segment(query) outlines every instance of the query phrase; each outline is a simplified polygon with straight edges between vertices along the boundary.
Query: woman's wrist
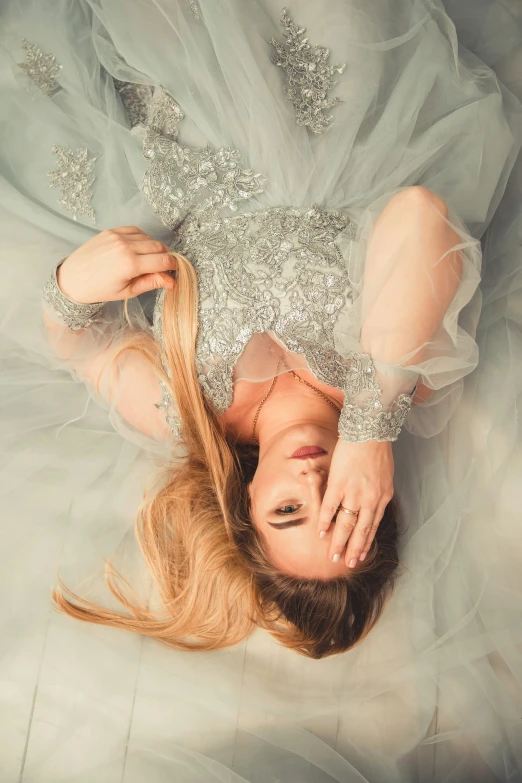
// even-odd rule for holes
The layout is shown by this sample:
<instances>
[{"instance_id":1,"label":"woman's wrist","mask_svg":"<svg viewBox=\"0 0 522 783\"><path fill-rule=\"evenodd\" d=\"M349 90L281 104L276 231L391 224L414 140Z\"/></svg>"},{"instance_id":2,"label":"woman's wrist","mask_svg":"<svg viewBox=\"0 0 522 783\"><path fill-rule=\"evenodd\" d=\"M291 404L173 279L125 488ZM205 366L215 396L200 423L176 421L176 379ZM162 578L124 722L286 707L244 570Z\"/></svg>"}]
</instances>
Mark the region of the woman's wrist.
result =
<instances>
[{"instance_id":1,"label":"woman's wrist","mask_svg":"<svg viewBox=\"0 0 522 783\"><path fill-rule=\"evenodd\" d=\"M79 302L69 297L62 289L58 282L58 271L66 259L62 259L53 266L42 293L42 299L46 304L58 317L60 323L74 331L86 328L98 318L105 302L85 303Z\"/></svg>"}]
</instances>

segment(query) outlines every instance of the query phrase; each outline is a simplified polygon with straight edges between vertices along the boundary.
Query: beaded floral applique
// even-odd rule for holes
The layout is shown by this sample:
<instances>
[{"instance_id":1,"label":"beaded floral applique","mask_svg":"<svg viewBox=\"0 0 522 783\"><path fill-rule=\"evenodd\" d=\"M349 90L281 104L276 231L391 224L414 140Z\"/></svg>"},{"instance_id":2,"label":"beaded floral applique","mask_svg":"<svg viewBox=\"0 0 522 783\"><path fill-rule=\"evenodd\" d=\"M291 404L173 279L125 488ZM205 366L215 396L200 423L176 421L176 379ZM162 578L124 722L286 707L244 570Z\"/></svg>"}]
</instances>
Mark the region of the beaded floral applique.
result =
<instances>
[{"instance_id":1,"label":"beaded floral applique","mask_svg":"<svg viewBox=\"0 0 522 783\"><path fill-rule=\"evenodd\" d=\"M312 371L322 380L342 388L346 375L346 364L334 348L333 329L339 313L352 294L343 256L336 240L342 232L346 239L354 238L355 226L339 212L326 212L314 206L308 210L274 208L227 217L211 209L204 215L190 214L178 228L173 248L191 260L197 272L200 300L198 341L196 353L199 380L204 391L221 413L232 403L232 374L237 359L255 332L273 331L291 351L305 354ZM155 335L162 343L161 316L164 293L163 288L158 295L155 310Z\"/></svg>"},{"instance_id":2,"label":"beaded floral applique","mask_svg":"<svg viewBox=\"0 0 522 783\"><path fill-rule=\"evenodd\" d=\"M149 203L166 226L174 229L188 209L198 212L215 207L237 210L237 203L263 191L265 182L261 175L250 170L241 168L239 151L230 147L213 148L209 146L202 148L191 148L177 144L178 125L185 116L176 101L162 89L151 103L147 125L147 132L143 145L143 154L151 163L143 178L142 190Z\"/></svg>"},{"instance_id":3,"label":"beaded floral applique","mask_svg":"<svg viewBox=\"0 0 522 783\"><path fill-rule=\"evenodd\" d=\"M346 65L328 65L330 50L322 46L312 46L304 36L305 28L297 26L284 7L279 21L287 33L284 43L273 38L268 41L276 50L276 55L270 58L272 62L285 70L288 78L288 84L285 88L285 93L294 106L297 124L308 126L313 133L322 134L327 130L333 120L333 116L324 113L342 101L338 97L328 98L328 92L336 83L334 73L342 74Z\"/></svg>"},{"instance_id":4,"label":"beaded floral applique","mask_svg":"<svg viewBox=\"0 0 522 783\"><path fill-rule=\"evenodd\" d=\"M113 79L115 87L119 94L125 109L131 128L141 124L145 125L147 121L150 103L151 103L154 89L151 85L133 83Z\"/></svg>"},{"instance_id":5,"label":"beaded floral applique","mask_svg":"<svg viewBox=\"0 0 522 783\"><path fill-rule=\"evenodd\" d=\"M48 175L51 179L49 186L54 188L58 186L62 191L62 197L59 202L68 211L72 212L75 221L79 215L87 215L95 224L95 216L91 203L94 174L95 157L90 157L87 148L82 148L75 150L68 146L54 145L52 151L57 156L59 165L57 170L49 171Z\"/></svg>"},{"instance_id":6,"label":"beaded floral applique","mask_svg":"<svg viewBox=\"0 0 522 783\"><path fill-rule=\"evenodd\" d=\"M375 379L375 368L370 355L364 354L351 354L351 365L346 377L343 388L345 400L338 424L339 435L347 442L364 442L370 440L387 441L396 440L410 410L415 389L409 394L400 394L394 402L390 410L384 410L380 398L383 391Z\"/></svg>"},{"instance_id":7,"label":"beaded floral applique","mask_svg":"<svg viewBox=\"0 0 522 783\"><path fill-rule=\"evenodd\" d=\"M35 44L31 44L27 40L23 39L21 46L26 51L25 62L19 64L19 66L26 74L31 81L32 85L32 91L35 93L41 92L50 97L60 88L57 78L62 66L56 62L56 57L51 54L46 54Z\"/></svg>"},{"instance_id":8,"label":"beaded floral applique","mask_svg":"<svg viewBox=\"0 0 522 783\"><path fill-rule=\"evenodd\" d=\"M193 14L196 19L200 20L201 16L200 15L199 7L198 6L196 0L188 0L189 5Z\"/></svg>"}]
</instances>

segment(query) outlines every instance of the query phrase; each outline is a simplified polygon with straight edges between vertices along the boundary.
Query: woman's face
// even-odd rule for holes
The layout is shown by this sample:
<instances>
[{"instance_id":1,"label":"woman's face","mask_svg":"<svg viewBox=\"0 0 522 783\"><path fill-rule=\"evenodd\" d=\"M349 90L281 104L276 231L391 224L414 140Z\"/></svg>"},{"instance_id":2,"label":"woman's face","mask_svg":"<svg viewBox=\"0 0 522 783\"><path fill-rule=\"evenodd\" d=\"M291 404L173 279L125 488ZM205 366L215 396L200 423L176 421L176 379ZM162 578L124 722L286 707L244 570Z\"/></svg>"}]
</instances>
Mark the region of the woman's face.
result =
<instances>
[{"instance_id":1,"label":"woman's face","mask_svg":"<svg viewBox=\"0 0 522 783\"><path fill-rule=\"evenodd\" d=\"M331 460L338 437L337 433L319 425L305 424L291 426L280 432L264 447L260 449L259 464L249 489L250 493L253 523L267 540L272 564L286 574L298 577L328 579L347 573L348 569L342 558L339 563L333 563L328 556L331 535L335 525L334 521L323 540L319 538L317 525L322 499L326 489Z\"/></svg>"}]
</instances>

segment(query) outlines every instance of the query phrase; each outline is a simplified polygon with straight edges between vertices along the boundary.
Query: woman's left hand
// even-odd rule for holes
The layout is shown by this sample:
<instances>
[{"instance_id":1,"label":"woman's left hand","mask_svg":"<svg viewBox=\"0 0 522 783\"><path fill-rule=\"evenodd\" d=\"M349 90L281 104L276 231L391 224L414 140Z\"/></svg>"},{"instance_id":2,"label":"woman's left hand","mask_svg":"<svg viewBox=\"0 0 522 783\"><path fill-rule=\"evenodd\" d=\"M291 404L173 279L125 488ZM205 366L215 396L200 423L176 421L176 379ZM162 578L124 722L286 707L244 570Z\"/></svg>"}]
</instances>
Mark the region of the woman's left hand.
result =
<instances>
[{"instance_id":1,"label":"woman's left hand","mask_svg":"<svg viewBox=\"0 0 522 783\"><path fill-rule=\"evenodd\" d=\"M101 231L75 250L57 269L57 280L59 288L65 296L76 302L88 304L92 303L121 300L134 297L159 287L173 288L176 282L168 272L177 268L175 253L165 244L155 240L135 226L124 226Z\"/></svg>"},{"instance_id":2,"label":"woman's left hand","mask_svg":"<svg viewBox=\"0 0 522 783\"><path fill-rule=\"evenodd\" d=\"M336 521L329 550L329 556L335 563L339 561L345 549L344 558L348 567L354 567L359 559L363 561L370 548L387 505L394 493L393 485L394 463L391 442L370 441L363 443L349 443L339 439L334 451L330 469L327 488L322 502L317 530L322 538L336 517ZM345 508L359 512L357 516L346 513L338 507L342 504Z\"/></svg>"}]
</instances>

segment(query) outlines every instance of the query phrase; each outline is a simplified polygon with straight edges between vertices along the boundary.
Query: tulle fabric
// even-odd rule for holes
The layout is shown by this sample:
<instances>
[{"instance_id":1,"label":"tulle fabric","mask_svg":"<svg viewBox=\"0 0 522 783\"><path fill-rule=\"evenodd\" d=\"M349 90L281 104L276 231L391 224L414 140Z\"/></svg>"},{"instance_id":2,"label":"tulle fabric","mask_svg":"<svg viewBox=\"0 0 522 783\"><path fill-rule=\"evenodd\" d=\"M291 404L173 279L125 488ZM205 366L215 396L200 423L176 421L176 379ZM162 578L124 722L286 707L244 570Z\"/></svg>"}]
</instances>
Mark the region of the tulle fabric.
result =
<instances>
[{"instance_id":1,"label":"tulle fabric","mask_svg":"<svg viewBox=\"0 0 522 783\"><path fill-rule=\"evenodd\" d=\"M522 92L519 76L521 18L516 6L495 2L446 4L417 2L301 4L289 10L314 43L331 47L333 62L348 62L334 92L346 101L332 109L333 125L322 137L296 125L292 105L281 97L281 71L266 61L265 40L279 35L279 7L271 3L202 2L186 3L111 3L17 3L4 7L2 23L1 229L2 273L1 413L2 525L2 778L7 780L244 781L513 781L522 779L522 631L520 519L522 458L518 414L522 384L522 159ZM72 220L48 185L47 171L55 168L51 145L85 146L98 156L93 201L97 229L133 224L165 242L172 238L139 190L146 163L141 150L143 128L130 128L110 77L165 86L186 112L179 135L186 145L235 145L254 170L263 172L275 186L255 199L256 207L317 205L347 211L361 228L346 257L357 283L364 282L364 253L371 230L393 192L420 183L444 197L450 208L449 221L461 238L468 272L446 321L447 344L459 362L421 367L435 391L430 403L414 408L395 447L396 494L402 506L401 558L405 571L381 620L364 643L349 653L320 661L307 660L279 646L260 631L236 648L208 654L179 654L131 634L79 623L50 611L48 598L56 574L94 600L114 606L102 583L103 557L111 556L145 599L152 590L135 544L132 522L143 492L150 488L169 445L134 428L51 352L41 320L39 295L52 264L95 232L87 217ZM63 90L51 98L27 93L19 43L23 37L57 56ZM112 303L80 349L86 358L126 329L120 304ZM133 316L147 329L155 294L131 301Z\"/></svg>"}]
</instances>

